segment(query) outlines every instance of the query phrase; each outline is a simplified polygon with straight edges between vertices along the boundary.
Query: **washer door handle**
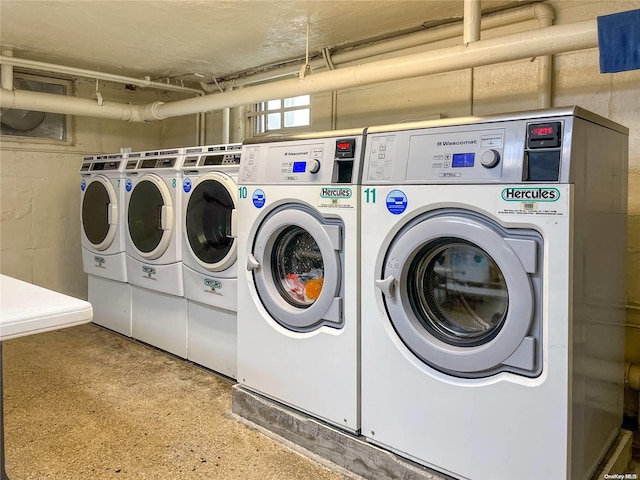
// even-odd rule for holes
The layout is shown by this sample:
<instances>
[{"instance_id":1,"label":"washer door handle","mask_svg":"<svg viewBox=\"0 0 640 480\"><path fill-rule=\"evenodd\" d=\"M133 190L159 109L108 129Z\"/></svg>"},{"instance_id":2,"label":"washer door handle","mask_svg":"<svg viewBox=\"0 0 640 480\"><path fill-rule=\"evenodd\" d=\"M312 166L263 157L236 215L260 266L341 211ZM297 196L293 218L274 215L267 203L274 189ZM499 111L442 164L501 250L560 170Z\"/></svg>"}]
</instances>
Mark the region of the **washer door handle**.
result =
<instances>
[{"instance_id":1,"label":"washer door handle","mask_svg":"<svg viewBox=\"0 0 640 480\"><path fill-rule=\"evenodd\" d=\"M165 231L172 229L173 221L174 221L173 212L172 206L168 205L162 205L160 211L160 229Z\"/></svg>"},{"instance_id":2,"label":"washer door handle","mask_svg":"<svg viewBox=\"0 0 640 480\"><path fill-rule=\"evenodd\" d=\"M228 236L232 238L237 238L237 216L236 212L237 210L235 208L230 210L230 231Z\"/></svg>"},{"instance_id":3,"label":"washer door handle","mask_svg":"<svg viewBox=\"0 0 640 480\"><path fill-rule=\"evenodd\" d=\"M107 218L107 223L110 225L116 225L118 222L118 204L114 203L109 203L107 209Z\"/></svg>"},{"instance_id":4,"label":"washer door handle","mask_svg":"<svg viewBox=\"0 0 640 480\"><path fill-rule=\"evenodd\" d=\"M260 263L254 258L253 254L249 254L247 260L247 264L246 266L248 271L252 271L257 269L260 265Z\"/></svg>"},{"instance_id":5,"label":"washer door handle","mask_svg":"<svg viewBox=\"0 0 640 480\"><path fill-rule=\"evenodd\" d=\"M393 298L395 289L395 279L392 275L382 280L375 280L375 284L382 292L385 296Z\"/></svg>"}]
</instances>

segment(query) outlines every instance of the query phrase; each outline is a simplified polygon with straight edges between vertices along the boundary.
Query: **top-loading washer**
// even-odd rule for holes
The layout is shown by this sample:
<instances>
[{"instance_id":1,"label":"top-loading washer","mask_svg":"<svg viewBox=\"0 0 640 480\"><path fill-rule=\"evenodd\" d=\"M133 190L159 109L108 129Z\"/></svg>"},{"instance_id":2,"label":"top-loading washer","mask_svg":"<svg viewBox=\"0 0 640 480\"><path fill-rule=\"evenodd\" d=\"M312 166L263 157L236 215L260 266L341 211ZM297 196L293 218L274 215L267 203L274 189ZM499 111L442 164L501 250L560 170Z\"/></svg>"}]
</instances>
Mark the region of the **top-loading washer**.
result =
<instances>
[{"instance_id":1,"label":"top-loading washer","mask_svg":"<svg viewBox=\"0 0 640 480\"><path fill-rule=\"evenodd\" d=\"M133 337L182 357L186 357L187 319L187 304L183 296L182 261L182 220L181 169L184 158L184 148L129 153L126 166L125 195L127 218L126 250L127 278L132 287L132 333Z\"/></svg>"},{"instance_id":2,"label":"top-loading washer","mask_svg":"<svg viewBox=\"0 0 640 480\"><path fill-rule=\"evenodd\" d=\"M126 153L84 156L81 167L81 237L83 268L88 275L88 300L92 303L94 310L93 322L126 335L131 336L131 291L127 281L125 242L126 216L124 212L125 201L124 192Z\"/></svg>"},{"instance_id":3,"label":"top-loading washer","mask_svg":"<svg viewBox=\"0 0 640 480\"><path fill-rule=\"evenodd\" d=\"M627 144L627 128L576 107L501 115L368 128L363 172L362 193L362 265L362 433L369 441L456 477L491 480L589 479L619 431L622 416L624 335Z\"/></svg>"},{"instance_id":4,"label":"top-loading washer","mask_svg":"<svg viewBox=\"0 0 640 480\"><path fill-rule=\"evenodd\" d=\"M247 140L243 146L239 180L238 219L238 256L241 267L238 272L238 381L240 385L352 432L359 430L359 341L358 282L359 196L357 188L364 137L362 130L348 130L289 138Z\"/></svg>"},{"instance_id":5,"label":"top-loading washer","mask_svg":"<svg viewBox=\"0 0 640 480\"><path fill-rule=\"evenodd\" d=\"M230 377L236 378L237 334L236 318L237 306L237 246L236 235L237 183L242 145L237 143L187 148L183 168L182 190L183 202L183 267L184 295L188 302L188 332L187 359Z\"/></svg>"}]
</instances>

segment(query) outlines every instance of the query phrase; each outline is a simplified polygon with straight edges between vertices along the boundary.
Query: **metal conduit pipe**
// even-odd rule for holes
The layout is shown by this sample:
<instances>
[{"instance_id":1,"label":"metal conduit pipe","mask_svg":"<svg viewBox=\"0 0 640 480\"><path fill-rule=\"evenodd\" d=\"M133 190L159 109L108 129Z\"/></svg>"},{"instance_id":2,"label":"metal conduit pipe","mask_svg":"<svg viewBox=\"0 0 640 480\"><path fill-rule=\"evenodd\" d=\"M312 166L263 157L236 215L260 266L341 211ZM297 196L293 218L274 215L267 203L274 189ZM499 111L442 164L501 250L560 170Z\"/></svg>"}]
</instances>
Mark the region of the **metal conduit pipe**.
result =
<instances>
[{"instance_id":1,"label":"metal conduit pipe","mask_svg":"<svg viewBox=\"0 0 640 480\"><path fill-rule=\"evenodd\" d=\"M420 53L309 75L299 79L292 79L167 103L158 102L142 106L120 105L121 111L117 111L117 104L106 104L100 107L92 100L76 98L49 98L62 96L32 92L2 90L0 97L0 106L7 108L19 108L79 115L118 117L130 121L156 120L239 106L281 97L283 93L290 96L322 92L389 81L500 63L526 58L592 48L598 45L596 18L565 25L557 25L522 33L518 33L472 43L467 46L461 45Z\"/></svg>"},{"instance_id":2,"label":"metal conduit pipe","mask_svg":"<svg viewBox=\"0 0 640 480\"><path fill-rule=\"evenodd\" d=\"M484 66L526 58L597 47L598 43L596 18L570 24L553 26L533 31L518 33L472 43L467 46L461 45L348 67L306 76L302 78L285 80L218 94L213 94L195 99L187 99L159 105L156 112L163 118L185 115L204 110L217 110L281 97L283 93L290 96L322 92L438 73L449 72L472 67Z\"/></svg>"}]
</instances>

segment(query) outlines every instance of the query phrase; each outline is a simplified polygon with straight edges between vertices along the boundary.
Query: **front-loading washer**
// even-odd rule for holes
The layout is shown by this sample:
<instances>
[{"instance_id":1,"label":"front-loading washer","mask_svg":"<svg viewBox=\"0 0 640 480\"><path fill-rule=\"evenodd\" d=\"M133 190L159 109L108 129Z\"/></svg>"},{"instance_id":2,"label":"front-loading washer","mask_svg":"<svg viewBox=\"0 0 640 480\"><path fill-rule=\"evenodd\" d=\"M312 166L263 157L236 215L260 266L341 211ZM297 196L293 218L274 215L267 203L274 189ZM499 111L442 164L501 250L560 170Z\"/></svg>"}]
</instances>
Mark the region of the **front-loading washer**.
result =
<instances>
[{"instance_id":1,"label":"front-loading washer","mask_svg":"<svg viewBox=\"0 0 640 480\"><path fill-rule=\"evenodd\" d=\"M83 156L80 172L81 178L81 237L83 268L88 275L88 300L92 303L94 312L93 322L125 335L131 336L131 289L127 281L125 244L124 181L124 171L127 153Z\"/></svg>"},{"instance_id":2,"label":"front-loading washer","mask_svg":"<svg viewBox=\"0 0 640 480\"><path fill-rule=\"evenodd\" d=\"M184 148L130 153L126 164L125 195L127 218L126 253L127 278L132 287L132 337L186 359L187 337L187 303L184 294L182 274L182 220L181 169L184 156Z\"/></svg>"},{"instance_id":3,"label":"front-loading washer","mask_svg":"<svg viewBox=\"0 0 640 480\"><path fill-rule=\"evenodd\" d=\"M183 269L184 295L188 303L188 330L187 359L230 377L236 378L237 336L237 246L236 235L237 183L242 145L238 143L187 148L183 168L182 191L183 201Z\"/></svg>"},{"instance_id":4,"label":"front-loading washer","mask_svg":"<svg viewBox=\"0 0 640 480\"><path fill-rule=\"evenodd\" d=\"M364 138L362 130L332 132L291 138L247 140L243 146L238 189L238 256L241 267L238 272L238 381L241 386L352 432L359 431L359 328L358 281L359 193L356 187L361 171L361 155Z\"/></svg>"},{"instance_id":5,"label":"front-loading washer","mask_svg":"<svg viewBox=\"0 0 640 480\"><path fill-rule=\"evenodd\" d=\"M623 392L627 154L627 128L576 107L369 128L363 169L361 266L362 364L362 433L369 441L454 477L478 480L589 479L621 427Z\"/></svg>"}]
</instances>

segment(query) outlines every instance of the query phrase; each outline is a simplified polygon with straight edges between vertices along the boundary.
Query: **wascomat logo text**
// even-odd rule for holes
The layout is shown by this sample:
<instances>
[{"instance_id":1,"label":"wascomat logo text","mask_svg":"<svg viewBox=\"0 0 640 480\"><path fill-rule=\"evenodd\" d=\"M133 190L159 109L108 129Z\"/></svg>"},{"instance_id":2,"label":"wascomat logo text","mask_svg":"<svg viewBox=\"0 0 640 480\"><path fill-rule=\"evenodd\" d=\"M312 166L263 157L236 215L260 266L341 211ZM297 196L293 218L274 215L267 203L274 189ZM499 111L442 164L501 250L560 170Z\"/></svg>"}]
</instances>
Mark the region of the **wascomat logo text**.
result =
<instances>
[{"instance_id":1,"label":"wascomat logo text","mask_svg":"<svg viewBox=\"0 0 640 480\"><path fill-rule=\"evenodd\" d=\"M560 193L558 189L554 188L506 188L501 191L502 200L509 201L540 202L556 202L560 197Z\"/></svg>"},{"instance_id":2,"label":"wascomat logo text","mask_svg":"<svg viewBox=\"0 0 640 480\"><path fill-rule=\"evenodd\" d=\"M452 146L471 145L475 145L479 142L476 140L460 140L458 141L439 141L437 142L437 146Z\"/></svg>"},{"instance_id":3,"label":"wascomat logo text","mask_svg":"<svg viewBox=\"0 0 640 480\"><path fill-rule=\"evenodd\" d=\"M336 187L332 188L328 187L321 188L321 198L351 198L352 194L352 190L349 188L342 188Z\"/></svg>"}]
</instances>

